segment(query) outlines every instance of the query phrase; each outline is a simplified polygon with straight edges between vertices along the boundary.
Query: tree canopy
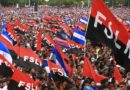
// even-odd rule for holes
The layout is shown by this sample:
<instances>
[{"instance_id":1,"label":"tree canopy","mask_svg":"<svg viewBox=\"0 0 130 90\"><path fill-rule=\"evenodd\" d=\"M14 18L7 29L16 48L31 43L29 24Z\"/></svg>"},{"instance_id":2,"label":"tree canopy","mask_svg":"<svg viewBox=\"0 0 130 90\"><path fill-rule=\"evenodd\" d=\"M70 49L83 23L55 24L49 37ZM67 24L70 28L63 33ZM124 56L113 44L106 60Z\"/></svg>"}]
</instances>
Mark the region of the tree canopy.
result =
<instances>
[{"instance_id":1,"label":"tree canopy","mask_svg":"<svg viewBox=\"0 0 130 90\"><path fill-rule=\"evenodd\" d=\"M18 3L23 6L24 5L26 4L27 6L29 3L29 1L31 5L34 5L34 3L37 3L41 5L45 5L58 6L62 6L60 5L64 6L62 5L67 6L76 6L87 5L91 6L89 5L91 1L92 0L0 0L1 5L4 6L9 6L16 5ZM130 0L103 0L104 2L110 6L122 5L123 6L130 6Z\"/></svg>"}]
</instances>

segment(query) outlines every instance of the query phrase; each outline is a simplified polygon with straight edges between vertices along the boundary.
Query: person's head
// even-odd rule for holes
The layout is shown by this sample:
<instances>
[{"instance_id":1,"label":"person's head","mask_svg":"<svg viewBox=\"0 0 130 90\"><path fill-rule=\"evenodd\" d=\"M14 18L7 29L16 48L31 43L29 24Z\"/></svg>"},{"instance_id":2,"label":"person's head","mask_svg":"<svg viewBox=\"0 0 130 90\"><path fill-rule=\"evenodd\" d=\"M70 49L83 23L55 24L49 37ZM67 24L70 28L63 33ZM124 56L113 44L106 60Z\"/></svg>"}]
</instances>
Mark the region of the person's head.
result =
<instances>
[{"instance_id":1,"label":"person's head","mask_svg":"<svg viewBox=\"0 0 130 90\"><path fill-rule=\"evenodd\" d=\"M92 81L91 84L92 88L93 87L96 85L94 81Z\"/></svg>"},{"instance_id":2,"label":"person's head","mask_svg":"<svg viewBox=\"0 0 130 90\"><path fill-rule=\"evenodd\" d=\"M4 86L9 84L10 78L13 74L13 72L11 68L5 65L7 64L3 63L0 65L0 86L1 88L4 87Z\"/></svg>"},{"instance_id":3,"label":"person's head","mask_svg":"<svg viewBox=\"0 0 130 90\"><path fill-rule=\"evenodd\" d=\"M43 76L41 74L37 74L35 80L37 85L40 86L41 86L44 80Z\"/></svg>"},{"instance_id":4,"label":"person's head","mask_svg":"<svg viewBox=\"0 0 130 90\"><path fill-rule=\"evenodd\" d=\"M0 88L2 88L7 85L9 84L9 79L5 77L1 76L0 77Z\"/></svg>"},{"instance_id":5,"label":"person's head","mask_svg":"<svg viewBox=\"0 0 130 90\"><path fill-rule=\"evenodd\" d=\"M120 90L126 90L126 85L123 81L122 84L121 82L119 86Z\"/></svg>"},{"instance_id":6,"label":"person's head","mask_svg":"<svg viewBox=\"0 0 130 90\"><path fill-rule=\"evenodd\" d=\"M86 86L91 86L91 80L92 79L88 78L84 80L86 81L83 82L83 87Z\"/></svg>"},{"instance_id":7,"label":"person's head","mask_svg":"<svg viewBox=\"0 0 130 90\"><path fill-rule=\"evenodd\" d=\"M105 87L103 88L108 88L109 86L108 78L105 78L107 79L103 79L101 82L101 85Z\"/></svg>"},{"instance_id":8,"label":"person's head","mask_svg":"<svg viewBox=\"0 0 130 90\"><path fill-rule=\"evenodd\" d=\"M63 88L66 88L68 84L65 80L63 83Z\"/></svg>"}]
</instances>

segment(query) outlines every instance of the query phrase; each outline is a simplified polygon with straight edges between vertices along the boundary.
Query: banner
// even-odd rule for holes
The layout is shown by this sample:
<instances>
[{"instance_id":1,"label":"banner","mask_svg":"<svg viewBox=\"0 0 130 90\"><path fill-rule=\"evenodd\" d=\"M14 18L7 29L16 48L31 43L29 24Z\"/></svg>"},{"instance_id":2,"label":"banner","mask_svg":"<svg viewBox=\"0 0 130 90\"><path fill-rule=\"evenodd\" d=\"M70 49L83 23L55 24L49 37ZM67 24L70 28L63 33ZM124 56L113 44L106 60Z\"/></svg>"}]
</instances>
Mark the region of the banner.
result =
<instances>
[{"instance_id":1,"label":"banner","mask_svg":"<svg viewBox=\"0 0 130 90\"><path fill-rule=\"evenodd\" d=\"M86 39L87 38L93 41L104 43L108 46L112 48L115 55L115 58L118 64L119 64L126 68L127 71L130 71L130 42L129 37L130 37L127 31L123 25L117 20L107 7L103 4L102 0L93 0L92 3L91 15L90 16L89 23L86 35Z\"/></svg>"},{"instance_id":2,"label":"banner","mask_svg":"<svg viewBox=\"0 0 130 90\"><path fill-rule=\"evenodd\" d=\"M1 62L0 65L3 63L5 63L6 66L6 68L3 68L3 69L6 69L3 71L3 74L6 74L6 75L4 75L7 78L7 77L11 77L11 82L9 83L8 88L13 88L14 89L15 86L15 89L18 89L19 90L20 89L20 90L26 90L29 89L30 90L31 89L31 90L39 90L39 88L36 85L35 81L26 74L22 72L20 70L17 70L12 64L9 63L2 55L0 55L0 61ZM10 71L11 73L8 73L6 71ZM12 72L10 70L12 70L13 71L13 75ZM12 89L9 89L9 90L12 90ZM8 68L10 68L10 70ZM5 71L6 73L4 73ZM7 74L9 74L8 76ZM5 67L5 66L4 67Z\"/></svg>"},{"instance_id":3,"label":"banner","mask_svg":"<svg viewBox=\"0 0 130 90\"><path fill-rule=\"evenodd\" d=\"M36 44L36 50L39 51L41 50L42 38L42 36L43 30L41 29L38 34Z\"/></svg>"},{"instance_id":4,"label":"banner","mask_svg":"<svg viewBox=\"0 0 130 90\"><path fill-rule=\"evenodd\" d=\"M86 56L84 59L83 70L82 76L83 74L83 76L93 78L96 83L98 83L102 80L106 78L105 76L101 75L96 73L95 70L92 65L90 61Z\"/></svg>"},{"instance_id":5,"label":"banner","mask_svg":"<svg viewBox=\"0 0 130 90\"><path fill-rule=\"evenodd\" d=\"M42 65L42 62L38 55L35 53L34 54L34 50L33 52L30 48L25 48L24 46L20 46L19 48L19 46L15 46L15 49L14 50L17 55L23 58L24 61L30 60L28 61L30 62L40 66Z\"/></svg>"}]
</instances>

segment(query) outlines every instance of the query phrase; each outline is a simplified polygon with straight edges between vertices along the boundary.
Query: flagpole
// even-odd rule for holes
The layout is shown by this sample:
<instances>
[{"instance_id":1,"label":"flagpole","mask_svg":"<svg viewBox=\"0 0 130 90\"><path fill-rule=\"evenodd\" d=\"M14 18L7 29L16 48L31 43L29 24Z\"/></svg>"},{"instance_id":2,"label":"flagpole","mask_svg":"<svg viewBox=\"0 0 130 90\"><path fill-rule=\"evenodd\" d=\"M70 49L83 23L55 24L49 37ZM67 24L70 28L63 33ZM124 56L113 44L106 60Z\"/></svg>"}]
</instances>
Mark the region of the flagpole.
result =
<instances>
[{"instance_id":1,"label":"flagpole","mask_svg":"<svg viewBox=\"0 0 130 90\"><path fill-rule=\"evenodd\" d=\"M88 1L88 7L91 6L89 5L90 1L90 0L86 0Z\"/></svg>"},{"instance_id":2,"label":"flagpole","mask_svg":"<svg viewBox=\"0 0 130 90\"><path fill-rule=\"evenodd\" d=\"M30 6L30 0L29 1L29 8Z\"/></svg>"},{"instance_id":3,"label":"flagpole","mask_svg":"<svg viewBox=\"0 0 130 90\"><path fill-rule=\"evenodd\" d=\"M86 42L85 40L84 51L84 58L86 55Z\"/></svg>"},{"instance_id":4,"label":"flagpole","mask_svg":"<svg viewBox=\"0 0 130 90\"><path fill-rule=\"evenodd\" d=\"M86 52L87 48L86 50L87 41L87 39L84 46L84 57L86 56ZM90 8L89 16L88 20L88 24L89 24L89 22L91 11L92 8ZM87 26L85 33L85 37L86 36L88 25Z\"/></svg>"}]
</instances>

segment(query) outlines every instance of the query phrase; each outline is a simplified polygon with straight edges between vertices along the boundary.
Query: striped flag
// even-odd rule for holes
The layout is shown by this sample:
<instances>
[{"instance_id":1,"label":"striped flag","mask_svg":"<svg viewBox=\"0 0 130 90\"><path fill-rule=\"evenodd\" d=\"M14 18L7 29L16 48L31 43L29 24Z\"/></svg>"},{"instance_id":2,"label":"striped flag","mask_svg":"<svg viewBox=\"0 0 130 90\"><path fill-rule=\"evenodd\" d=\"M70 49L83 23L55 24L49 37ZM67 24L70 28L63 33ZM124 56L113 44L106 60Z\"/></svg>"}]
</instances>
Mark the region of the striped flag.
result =
<instances>
[{"instance_id":1,"label":"striped flag","mask_svg":"<svg viewBox=\"0 0 130 90\"><path fill-rule=\"evenodd\" d=\"M86 42L85 33L75 28L74 31L73 35L72 40L79 43L80 44L85 45Z\"/></svg>"},{"instance_id":2,"label":"striped flag","mask_svg":"<svg viewBox=\"0 0 130 90\"><path fill-rule=\"evenodd\" d=\"M43 65L42 65L48 74L49 72L50 74L50 68L48 64L48 61L47 60L43 60Z\"/></svg>"},{"instance_id":3,"label":"striped flag","mask_svg":"<svg viewBox=\"0 0 130 90\"><path fill-rule=\"evenodd\" d=\"M79 21L84 24L88 24L88 19L87 19L84 17L82 17Z\"/></svg>"},{"instance_id":4,"label":"striped flag","mask_svg":"<svg viewBox=\"0 0 130 90\"><path fill-rule=\"evenodd\" d=\"M6 27L7 29L6 24L3 20L2 25L2 31L1 36L8 41L11 45L15 45L17 41L13 36L14 35L9 35L9 32L8 34Z\"/></svg>"},{"instance_id":5,"label":"striped flag","mask_svg":"<svg viewBox=\"0 0 130 90\"><path fill-rule=\"evenodd\" d=\"M64 59L65 57L62 53L62 52L58 46L54 46L56 47L53 47L50 57L50 61L51 59L53 61L57 64L64 70L65 74L65 75L69 75L73 72L70 66L67 65Z\"/></svg>"},{"instance_id":6,"label":"striped flag","mask_svg":"<svg viewBox=\"0 0 130 90\"><path fill-rule=\"evenodd\" d=\"M1 42L0 43L0 54L11 63L12 63L12 58L10 53L6 46Z\"/></svg>"}]
</instances>

